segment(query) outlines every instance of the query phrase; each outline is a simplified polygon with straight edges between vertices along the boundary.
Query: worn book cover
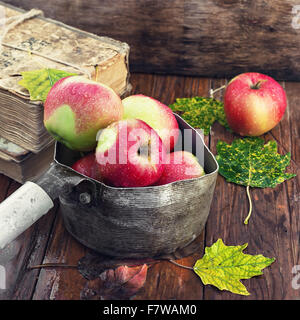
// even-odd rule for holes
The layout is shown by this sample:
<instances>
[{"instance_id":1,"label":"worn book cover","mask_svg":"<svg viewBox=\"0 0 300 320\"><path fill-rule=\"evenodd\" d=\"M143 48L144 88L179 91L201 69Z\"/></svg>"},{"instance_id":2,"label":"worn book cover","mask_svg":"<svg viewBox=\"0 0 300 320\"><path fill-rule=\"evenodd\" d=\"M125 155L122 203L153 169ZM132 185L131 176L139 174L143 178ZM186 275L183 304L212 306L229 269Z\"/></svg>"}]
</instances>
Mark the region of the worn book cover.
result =
<instances>
[{"instance_id":1,"label":"worn book cover","mask_svg":"<svg viewBox=\"0 0 300 320\"><path fill-rule=\"evenodd\" d=\"M42 151L37 153L33 153L21 147L2 137L0 137L0 172L13 179L20 183L23 183L27 181L33 181L39 177L48 167L53 160L54 148L54 143L49 144L49 146L45 147Z\"/></svg>"},{"instance_id":2,"label":"worn book cover","mask_svg":"<svg viewBox=\"0 0 300 320\"><path fill-rule=\"evenodd\" d=\"M129 45L110 38L97 36L44 17L42 12L36 9L26 12L0 2L1 22L0 26L1 36L0 69L0 136L33 153L37 153L48 147L52 143L52 139L43 126L43 104L38 101L30 101L29 92L18 83L22 79L21 72L45 68L51 68L63 70L85 76L89 78L103 83L113 88L120 96L124 96L130 91L129 76Z\"/></svg>"}]
</instances>

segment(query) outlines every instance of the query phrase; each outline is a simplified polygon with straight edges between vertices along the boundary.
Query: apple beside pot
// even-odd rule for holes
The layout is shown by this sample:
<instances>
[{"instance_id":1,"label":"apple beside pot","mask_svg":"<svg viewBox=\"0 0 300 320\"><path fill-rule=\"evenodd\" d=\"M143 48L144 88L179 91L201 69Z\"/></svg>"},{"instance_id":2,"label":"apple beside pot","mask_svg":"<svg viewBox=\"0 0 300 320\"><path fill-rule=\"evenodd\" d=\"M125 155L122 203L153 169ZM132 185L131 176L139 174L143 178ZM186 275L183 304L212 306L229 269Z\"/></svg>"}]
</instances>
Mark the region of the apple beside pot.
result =
<instances>
[{"instance_id":1,"label":"apple beside pot","mask_svg":"<svg viewBox=\"0 0 300 320\"><path fill-rule=\"evenodd\" d=\"M277 125L283 117L287 104L286 93L280 84L272 78L266 75L259 73L254 73L251 72L238 75L229 82L224 93L224 109L228 123L232 130L242 136L259 136L269 131Z\"/></svg>"}]
</instances>

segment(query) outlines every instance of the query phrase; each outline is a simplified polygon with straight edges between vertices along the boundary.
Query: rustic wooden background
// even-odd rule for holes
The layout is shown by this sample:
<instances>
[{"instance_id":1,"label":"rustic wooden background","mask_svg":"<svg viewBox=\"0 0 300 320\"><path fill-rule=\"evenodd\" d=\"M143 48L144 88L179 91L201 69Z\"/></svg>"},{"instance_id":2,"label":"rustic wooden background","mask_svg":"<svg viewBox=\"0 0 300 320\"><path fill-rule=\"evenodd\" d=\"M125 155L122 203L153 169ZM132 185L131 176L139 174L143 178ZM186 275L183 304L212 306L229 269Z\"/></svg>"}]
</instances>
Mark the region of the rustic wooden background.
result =
<instances>
[{"instance_id":1,"label":"rustic wooden background","mask_svg":"<svg viewBox=\"0 0 300 320\"><path fill-rule=\"evenodd\" d=\"M251 71L261 72L282 80L300 80L300 0L169 0L165 1L157 0L49 0L5 0L5 2L28 10L34 7L44 10L46 16L99 35L105 35L127 42L131 47L130 61L131 65L131 71L140 72L195 75L214 77L231 77L242 72Z\"/></svg>"},{"instance_id":2,"label":"rustic wooden background","mask_svg":"<svg viewBox=\"0 0 300 320\"><path fill-rule=\"evenodd\" d=\"M299 97L300 83L284 83L283 84L288 97L288 106L282 121L271 131L263 136L266 141L274 139L278 142L280 154L291 152L292 161L287 171L297 173L296 177L279 185L275 188L252 189L253 205L253 213L248 225L244 225L243 221L249 210L245 188L225 181L219 174L208 220L205 228L198 239L200 246L194 254L176 261L187 266L192 266L204 253L204 247L212 245L218 238L222 238L226 245L234 245L249 244L244 253L261 254L268 257L275 257L276 261L263 271L264 275L242 281L252 295L246 297L219 290L212 286L204 286L199 278L192 271L180 268L168 262L159 262L149 269L145 285L138 293L135 299L194 299L198 300L217 299L237 300L254 299L264 300L275 299L300 299L300 283L292 272L294 266L300 265L299 231L300 227L300 126ZM100 279L88 281L75 269L55 268L48 268L29 270L31 266L47 263L58 263L76 265L78 260L91 251L73 239L64 227L58 205L14 241L15 257L5 266L9 272L7 281L9 289L0 294L0 299L43 299L47 300L80 299L87 295L92 299L101 299L97 293L101 284ZM176 97L208 96L210 88L217 88L226 83L226 79L196 78L198 77L132 74L133 93L142 93L158 99L167 104L173 103ZM211 134L205 137L205 142L216 155L216 143L220 139L230 142L237 137L216 123L212 126ZM0 174L0 202L21 185ZM216 98L221 99L223 94L218 91Z\"/></svg>"},{"instance_id":3,"label":"rustic wooden background","mask_svg":"<svg viewBox=\"0 0 300 320\"><path fill-rule=\"evenodd\" d=\"M133 93L142 93L158 99L167 104L174 102L176 97L208 96L210 88L216 88L225 83L225 79L244 71L260 71L280 79L300 81L300 29L292 28L292 22L296 22L292 9L300 0L248 0L170 0L166 1L152 0L102 0L50 0L7 0L4 2L28 9L35 7L44 10L46 16L97 34L109 36L127 42L131 47L130 59L132 72L197 75L201 77L143 74L132 74ZM202 257L205 246L209 246L221 237L227 245L236 245L248 242L247 253L275 257L276 261L264 271L264 275L243 281L251 293L248 298L226 292L221 292L211 286L203 286L199 278L191 271L179 268L167 262L157 263L149 269L146 284L134 299L300 299L300 289L295 286L293 267L300 264L299 234L300 226L300 144L299 82L282 82L288 96L288 108L281 123L263 137L266 141L274 138L278 143L280 153L292 152L292 159L289 171L297 173L297 177L281 184L275 188L257 189L252 190L254 209L248 226L242 224L248 209L247 198L243 187L228 183L219 175L213 202L207 224L199 239L201 246L195 254L177 261L185 265L192 266L198 258ZM0 299L80 299L85 291L95 291L100 282L85 280L76 269L52 268L28 270L30 266L45 263L57 263L76 264L89 250L72 238L64 228L58 205L15 241L15 256L6 266L9 289L0 294ZM220 139L230 142L236 137L216 123L205 141L215 155L216 143ZM0 202L21 185L0 174ZM97 293L92 299L99 299ZM216 96L221 99L221 92Z\"/></svg>"}]
</instances>

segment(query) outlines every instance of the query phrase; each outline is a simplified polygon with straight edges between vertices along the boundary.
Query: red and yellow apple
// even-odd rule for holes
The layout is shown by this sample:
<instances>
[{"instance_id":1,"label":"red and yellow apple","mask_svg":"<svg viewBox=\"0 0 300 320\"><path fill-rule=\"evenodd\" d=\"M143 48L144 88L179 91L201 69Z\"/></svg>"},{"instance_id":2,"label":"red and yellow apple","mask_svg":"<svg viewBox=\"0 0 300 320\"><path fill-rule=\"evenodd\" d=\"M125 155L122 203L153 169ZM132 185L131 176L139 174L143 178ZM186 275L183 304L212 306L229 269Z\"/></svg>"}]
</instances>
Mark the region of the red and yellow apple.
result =
<instances>
[{"instance_id":1,"label":"red and yellow apple","mask_svg":"<svg viewBox=\"0 0 300 320\"><path fill-rule=\"evenodd\" d=\"M86 176L94 179L100 181L102 180L96 163L95 154L96 153L92 152L76 161L72 166L72 169Z\"/></svg>"},{"instance_id":2,"label":"red and yellow apple","mask_svg":"<svg viewBox=\"0 0 300 320\"><path fill-rule=\"evenodd\" d=\"M153 129L143 121L138 119L128 119L119 121L111 124L100 133L96 150L96 160L101 177L106 184L117 187L141 187L150 185L157 181L163 172L164 167L163 163L166 155L166 151L161 139Z\"/></svg>"},{"instance_id":3,"label":"red and yellow apple","mask_svg":"<svg viewBox=\"0 0 300 320\"><path fill-rule=\"evenodd\" d=\"M184 180L201 177L205 174L203 167L199 164L198 160L192 153L185 151L176 151L169 154L167 154L165 162L165 168L161 176L155 185L162 185L166 184L180 180Z\"/></svg>"},{"instance_id":4,"label":"red and yellow apple","mask_svg":"<svg viewBox=\"0 0 300 320\"><path fill-rule=\"evenodd\" d=\"M243 73L234 78L228 83L224 96L224 109L228 123L231 129L242 136L257 136L261 135L275 127L283 117L286 108L287 102L285 91L279 83L272 78L266 75L258 73Z\"/></svg>"},{"instance_id":5,"label":"red and yellow apple","mask_svg":"<svg viewBox=\"0 0 300 320\"><path fill-rule=\"evenodd\" d=\"M47 96L44 107L44 124L49 133L55 138L66 145L70 149L82 151L89 151L95 148L97 143L96 138L97 132L111 123L120 120L123 115L123 106L120 97L109 87L103 84L78 76L72 76L61 79L52 87Z\"/></svg>"},{"instance_id":6,"label":"red and yellow apple","mask_svg":"<svg viewBox=\"0 0 300 320\"><path fill-rule=\"evenodd\" d=\"M124 114L123 119L139 119L144 121L158 133L168 151L172 151L178 139L179 133L179 129L177 121L171 109L159 101L155 99L141 94L137 94L128 97L122 100L124 108Z\"/></svg>"}]
</instances>

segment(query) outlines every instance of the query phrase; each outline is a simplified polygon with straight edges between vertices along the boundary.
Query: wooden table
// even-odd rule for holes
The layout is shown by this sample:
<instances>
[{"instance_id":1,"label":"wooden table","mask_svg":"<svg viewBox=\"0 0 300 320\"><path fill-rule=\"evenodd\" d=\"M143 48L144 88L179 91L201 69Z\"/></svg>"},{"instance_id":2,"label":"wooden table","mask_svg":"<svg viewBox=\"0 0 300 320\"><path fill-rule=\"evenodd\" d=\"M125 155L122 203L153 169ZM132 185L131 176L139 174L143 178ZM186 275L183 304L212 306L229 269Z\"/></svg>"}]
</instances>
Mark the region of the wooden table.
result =
<instances>
[{"instance_id":1,"label":"wooden table","mask_svg":"<svg viewBox=\"0 0 300 320\"><path fill-rule=\"evenodd\" d=\"M275 257L277 261L264 271L264 275L243 281L251 295L247 297L220 291L211 286L204 286L201 281L192 271L180 268L166 261L157 263L149 268L145 285L133 299L193 299L197 300L216 299L300 299L300 279L296 278L297 274L292 272L293 267L300 264L300 150L300 83L282 83L288 95L288 107L283 119L278 126L264 136L266 141L273 139L278 142L280 153L291 152L292 160L288 171L298 173L297 177L281 184L275 188L253 189L253 214L247 227L242 223L249 210L245 188L227 182L219 174L209 217L205 228L200 236L201 246L194 255L176 261L189 267L204 254L204 246L209 246L221 237L227 245L249 244L245 252L252 254L262 254L268 257ZM74 268L47 268L28 270L30 266L46 263L62 263L76 265L78 260L90 251L72 238L64 227L57 202L55 208L19 237L14 243L16 255L6 266L8 289L0 294L1 299L57 299L80 299L84 289L98 285L96 280L88 281ZM226 80L190 77L132 74L133 93L142 93L158 99L167 104L172 103L176 97L191 97L197 95L208 96L209 89L221 86ZM216 143L220 139L230 142L236 137L217 124L213 124L210 136L205 137L206 143L215 155L216 153ZM0 174L0 202L21 185ZM221 93L217 93L215 97L221 99ZM93 299L100 298L94 295Z\"/></svg>"}]
</instances>

